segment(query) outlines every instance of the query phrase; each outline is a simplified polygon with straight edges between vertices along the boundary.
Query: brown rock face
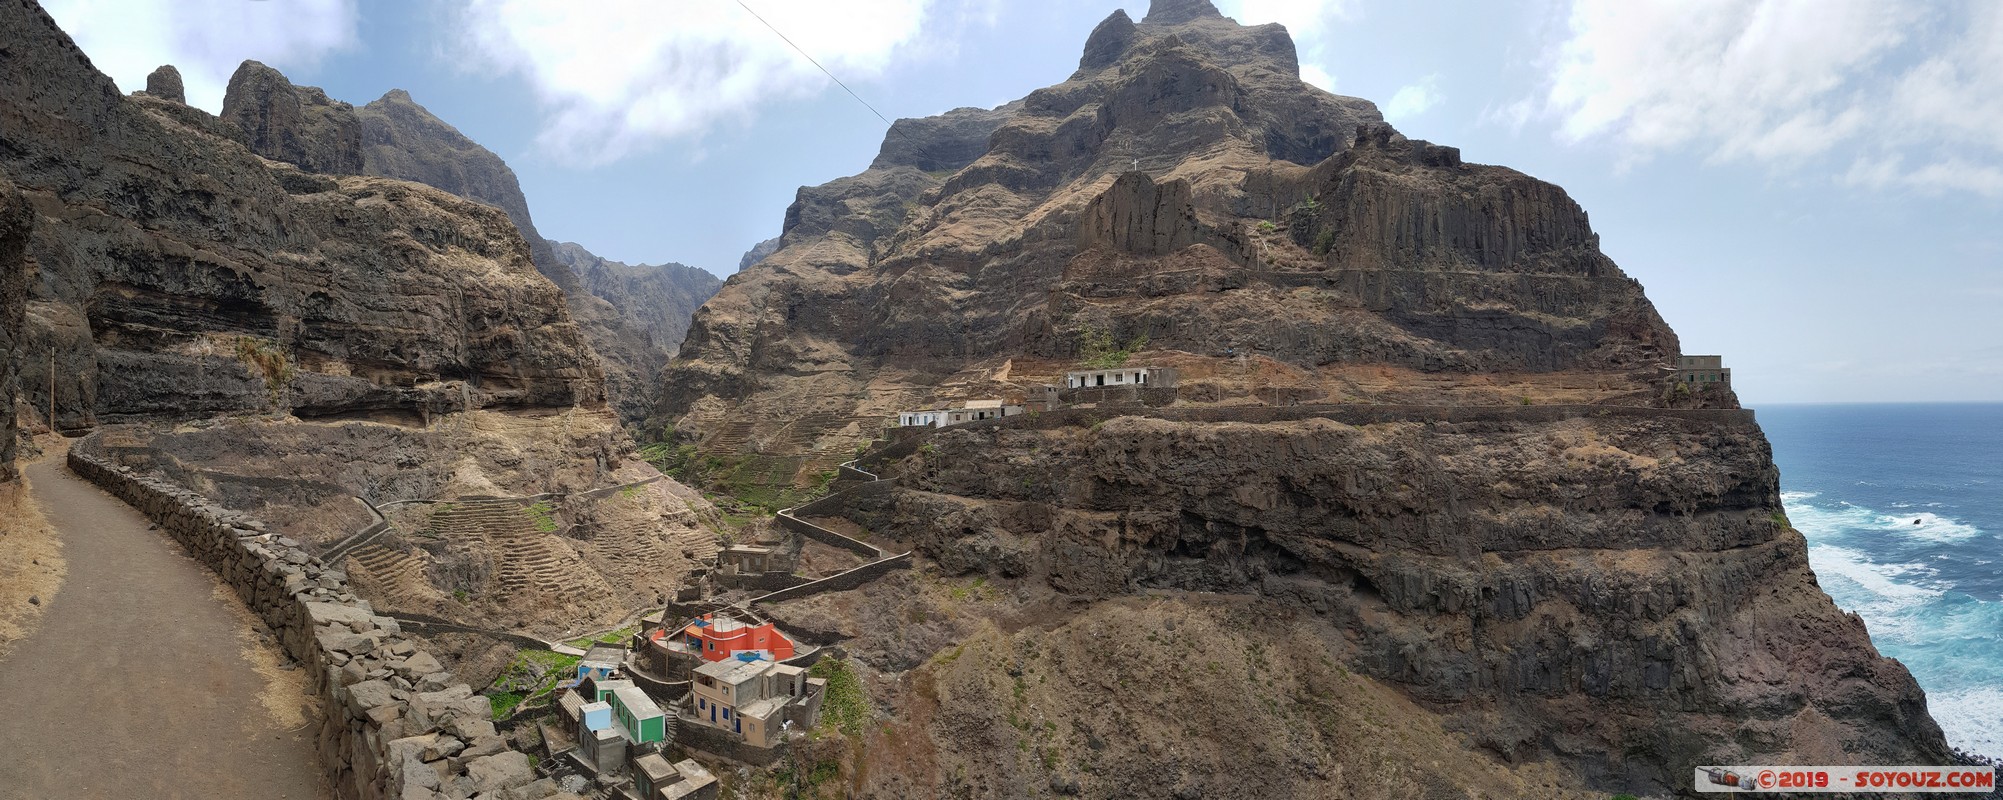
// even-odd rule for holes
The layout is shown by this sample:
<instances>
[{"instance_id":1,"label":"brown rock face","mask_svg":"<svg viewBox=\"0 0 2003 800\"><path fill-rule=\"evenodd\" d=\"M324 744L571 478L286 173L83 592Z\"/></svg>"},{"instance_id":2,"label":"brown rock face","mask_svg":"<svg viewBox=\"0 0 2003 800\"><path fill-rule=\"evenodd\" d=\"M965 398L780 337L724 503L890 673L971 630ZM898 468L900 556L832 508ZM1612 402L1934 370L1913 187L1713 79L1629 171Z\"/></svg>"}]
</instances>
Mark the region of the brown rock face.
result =
<instances>
[{"instance_id":1,"label":"brown rock face","mask_svg":"<svg viewBox=\"0 0 2003 800\"><path fill-rule=\"evenodd\" d=\"M696 316L679 358L664 374L662 412L706 449L783 479L842 462L899 408L1031 389L1079 363L1087 342L1147 342L1133 363L1177 366L1184 388L1170 408L1111 403L942 430L879 450L869 469L899 478L843 497L847 522L921 554L909 583L779 604L774 613L831 632L881 676L895 730L870 738L855 790L862 796L962 796L1004 787L1120 797L1143 785L1186 797L1564 796L1554 789L1671 794L1697 763L1936 763L1949 755L1916 684L1816 587L1803 540L1784 520L1770 451L1754 420L1727 394L1676 399L1656 377L1680 346L1638 285L1600 252L1583 210L1558 187L1396 134L1365 101L1333 97L1302 84L1283 28L1236 26L1203 0L1161 0L1139 25L1117 14L1097 28L1072 79L998 109L984 152L947 175L880 158L866 173L800 192L777 253L734 277ZM1445 766L1427 786L1355 780L1387 756L1388 739ZM1410 702L1398 734L1337 741L1369 725L1346 716L1390 696Z\"/></svg>"},{"instance_id":2,"label":"brown rock face","mask_svg":"<svg viewBox=\"0 0 2003 800\"><path fill-rule=\"evenodd\" d=\"M575 244L572 258L558 257L554 244L540 236L514 173L504 161L416 103L405 90L395 90L360 108L329 102L294 103L295 97L326 98L317 87L293 87L281 74L253 62L245 62L225 104L226 118L238 124L260 154L315 172L335 174L361 173L414 181L500 208L522 233L536 269L564 290L566 305L606 373L608 397L629 421L644 418L650 408L650 382L680 344L689 314L721 284L700 270L667 270L639 282L584 280L571 262L599 260ZM360 163L350 164L316 154L345 151L350 128L359 130ZM295 132L299 147L285 148L273 143L287 140L267 133L272 128ZM657 302L666 302L655 313L624 313ZM272 123L305 118L311 124ZM660 291L650 291L657 282L665 282Z\"/></svg>"},{"instance_id":3,"label":"brown rock face","mask_svg":"<svg viewBox=\"0 0 2003 800\"><path fill-rule=\"evenodd\" d=\"M244 130L250 150L264 157L293 164L309 171L337 175L361 174L363 170L361 127L350 105L331 100L317 87L296 87L278 71L253 60L243 62L228 82L221 117Z\"/></svg>"},{"instance_id":4,"label":"brown rock face","mask_svg":"<svg viewBox=\"0 0 2003 800\"><path fill-rule=\"evenodd\" d=\"M16 393L19 361L24 357L20 339L24 324L28 285L28 267L25 256L33 219L31 209L12 184L0 177L0 482L12 481L16 476L14 461L17 444Z\"/></svg>"},{"instance_id":5,"label":"brown rock face","mask_svg":"<svg viewBox=\"0 0 2003 800\"><path fill-rule=\"evenodd\" d=\"M681 354L662 380L662 414L715 452L785 459L808 471L824 468L869 436L885 413L959 393L1010 361L1018 382L1054 380L1092 330L1122 342L1145 340L1160 357L1216 359L1251 354L1303 371L1322 396L1376 396L1320 372L1379 366L1447 376L1594 371L1606 397L1654 397L1646 376L1678 346L1637 285L1602 255L1580 209L1558 188L1504 168L1463 164L1454 150L1398 137L1367 101L1331 96L1299 81L1294 45L1279 25L1239 27L1204 2L1157 4L1142 24L1116 13L1095 30L1072 79L992 111L962 109L928 121L901 121L868 172L802 191L788 214L781 250L734 278L697 314Z\"/></svg>"},{"instance_id":6,"label":"brown rock face","mask_svg":"<svg viewBox=\"0 0 2003 800\"><path fill-rule=\"evenodd\" d=\"M602 401L602 376L563 306L561 293L532 269L528 247L503 212L420 185L358 176L331 178L259 158L225 133L228 127L196 109L147 95L125 98L33 4L0 3L0 125L10 133L0 170L23 190L39 217L28 249L44 277L29 305L25 339L32 350L56 347L59 425L81 428L103 417L281 410L312 416L385 411L412 415L464 407L592 404ZM360 148L323 147L301 133L335 118L341 109L250 64L238 76L238 95L264 93L273 112L250 114L264 145L333 169L360 166ZM46 402L47 366L29 358L25 377L33 403Z\"/></svg>"},{"instance_id":7,"label":"brown rock face","mask_svg":"<svg viewBox=\"0 0 2003 800\"><path fill-rule=\"evenodd\" d=\"M608 393L623 418L631 422L649 417L655 377L685 337L692 313L721 287L722 281L703 269L675 263L656 265L629 265L597 256L574 242L549 242L553 258L575 277L581 290L569 294L574 316L587 320L586 335L607 366Z\"/></svg>"},{"instance_id":8,"label":"brown rock face","mask_svg":"<svg viewBox=\"0 0 2003 800\"><path fill-rule=\"evenodd\" d=\"M1076 409L1013 425L949 429L886 471L901 477L894 492L857 501L849 516L867 529L913 544L948 574L982 575L1008 592L1053 592L1059 607L1165 590L1255 596L1288 611L1329 623L1312 648L1419 701L1473 751L1518 764L1549 759L1606 791L1667 792L1687 782L1689 765L1707 763L1940 763L1949 755L1917 686L1899 663L1878 656L1860 620L1838 610L1817 587L1802 538L1782 518L1770 449L1748 411L1543 406L1465 409L1376 406L1334 410L1256 409L1163 410L1155 420ZM1173 764L1141 753L1140 760L1097 776L1107 790ZM1246 753L1288 748L1274 733L1249 731ZM1095 718L1086 708L1042 709L1059 718ZM1280 777L1314 783L1314 772L1284 767ZM1247 703L1285 688L1253 684Z\"/></svg>"},{"instance_id":9,"label":"brown rock face","mask_svg":"<svg viewBox=\"0 0 2003 800\"><path fill-rule=\"evenodd\" d=\"M1081 247L1105 246L1125 253L1146 256L1163 256L1197 243L1200 229L1191 200L1189 183L1180 180L1158 185L1143 172L1124 173L1105 193L1093 199L1084 212L1080 225Z\"/></svg>"},{"instance_id":10,"label":"brown rock face","mask_svg":"<svg viewBox=\"0 0 2003 800\"><path fill-rule=\"evenodd\" d=\"M152 96L179 103L186 103L182 78L177 68L171 65L163 65L148 75L145 92Z\"/></svg>"}]
</instances>

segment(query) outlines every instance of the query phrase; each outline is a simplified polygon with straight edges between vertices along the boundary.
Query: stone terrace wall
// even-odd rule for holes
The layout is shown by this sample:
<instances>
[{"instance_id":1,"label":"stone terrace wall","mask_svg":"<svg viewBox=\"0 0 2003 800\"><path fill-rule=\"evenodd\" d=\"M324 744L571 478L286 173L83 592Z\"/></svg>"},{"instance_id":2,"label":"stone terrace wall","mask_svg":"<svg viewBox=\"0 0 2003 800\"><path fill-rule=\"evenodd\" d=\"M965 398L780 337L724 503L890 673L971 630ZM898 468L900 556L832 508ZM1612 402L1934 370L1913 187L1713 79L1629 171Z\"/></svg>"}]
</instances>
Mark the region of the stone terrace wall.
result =
<instances>
[{"instance_id":1,"label":"stone terrace wall","mask_svg":"<svg viewBox=\"0 0 2003 800\"><path fill-rule=\"evenodd\" d=\"M552 781L538 780L525 754L510 749L489 720L492 707L407 637L396 620L381 616L348 589L345 574L312 557L296 541L269 531L263 523L215 506L193 492L109 461L93 433L71 446L70 469L140 510L233 588L245 604L269 625L289 654L305 668L324 711L316 739L323 766L342 800L441 800L446 797L544 798L559 791Z\"/></svg>"},{"instance_id":2,"label":"stone terrace wall","mask_svg":"<svg viewBox=\"0 0 2003 800\"><path fill-rule=\"evenodd\" d=\"M786 572L771 572L754 574L718 572L712 575L711 579L719 586L732 589L745 589L771 592L793 587L809 582L809 578Z\"/></svg>"},{"instance_id":3,"label":"stone terrace wall","mask_svg":"<svg viewBox=\"0 0 2003 800\"><path fill-rule=\"evenodd\" d=\"M774 592L754 599L748 602L758 604L778 602L822 593L855 589L895 569L909 568L913 553L906 552L863 565L825 578Z\"/></svg>"},{"instance_id":4,"label":"stone terrace wall","mask_svg":"<svg viewBox=\"0 0 2003 800\"><path fill-rule=\"evenodd\" d=\"M1141 408L1073 408L966 423L945 428L911 428L919 433L895 437L889 445L875 449L853 464L879 471L921 449L934 433L996 426L1050 431L1067 427L1084 427L1122 416L1138 416L1180 422L1264 424L1318 418L1359 426L1395 422L1433 422L1456 423L1502 421L1546 423L1584 417L1673 418L1732 423L1752 423L1756 417L1751 409L1675 409L1633 406L1566 404L1519 406L1441 406L1386 404L1322 404L1316 405Z\"/></svg>"},{"instance_id":5,"label":"stone terrace wall","mask_svg":"<svg viewBox=\"0 0 2003 800\"><path fill-rule=\"evenodd\" d=\"M877 486L882 482L861 485L806 504L778 512L777 519L781 526L824 544L853 552L866 558L875 559L885 554L876 546L805 521L801 516L823 516L838 515L844 495Z\"/></svg>"}]
</instances>

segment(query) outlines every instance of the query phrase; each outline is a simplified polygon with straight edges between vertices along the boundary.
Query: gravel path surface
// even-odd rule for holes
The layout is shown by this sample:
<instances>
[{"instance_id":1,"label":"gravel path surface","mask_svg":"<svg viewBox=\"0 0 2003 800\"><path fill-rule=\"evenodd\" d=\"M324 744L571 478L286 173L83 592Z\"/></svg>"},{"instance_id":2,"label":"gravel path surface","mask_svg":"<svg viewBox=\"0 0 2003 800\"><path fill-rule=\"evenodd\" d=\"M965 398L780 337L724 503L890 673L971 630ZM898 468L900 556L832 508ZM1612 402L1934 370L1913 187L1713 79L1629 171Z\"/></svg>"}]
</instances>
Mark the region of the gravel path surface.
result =
<instances>
[{"instance_id":1,"label":"gravel path surface","mask_svg":"<svg viewBox=\"0 0 2003 800\"><path fill-rule=\"evenodd\" d=\"M58 531L68 562L68 575L48 605L37 629L0 662L0 793L0 798L318 798L331 796L316 762L301 672L281 670L275 648L248 635L252 617L207 570L131 508L83 481L53 459L28 467L36 500Z\"/></svg>"}]
</instances>

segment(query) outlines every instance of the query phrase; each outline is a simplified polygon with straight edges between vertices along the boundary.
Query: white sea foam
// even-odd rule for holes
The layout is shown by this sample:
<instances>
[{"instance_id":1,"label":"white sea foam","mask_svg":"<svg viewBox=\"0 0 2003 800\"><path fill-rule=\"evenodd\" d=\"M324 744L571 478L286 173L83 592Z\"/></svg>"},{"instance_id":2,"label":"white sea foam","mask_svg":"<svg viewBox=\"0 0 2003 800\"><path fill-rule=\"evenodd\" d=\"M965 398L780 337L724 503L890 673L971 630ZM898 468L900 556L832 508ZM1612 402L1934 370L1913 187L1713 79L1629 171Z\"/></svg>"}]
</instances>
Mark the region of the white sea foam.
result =
<instances>
[{"instance_id":1,"label":"white sea foam","mask_svg":"<svg viewBox=\"0 0 2003 800\"><path fill-rule=\"evenodd\" d=\"M1784 503L1791 502L1797 502L1819 496L1819 494L1814 492L1783 491L1780 496Z\"/></svg>"},{"instance_id":2,"label":"white sea foam","mask_svg":"<svg viewBox=\"0 0 2003 800\"><path fill-rule=\"evenodd\" d=\"M1921 585L1911 579L1932 577L1937 571L1922 564L1883 564L1872 562L1860 551L1832 545L1810 547L1809 558L1812 569L1826 582L1840 584L1824 587L1844 606L1873 620L1884 619L1899 624L1896 620L1902 612L1930 602L1942 595L1942 589Z\"/></svg>"},{"instance_id":3,"label":"white sea foam","mask_svg":"<svg viewBox=\"0 0 2003 800\"><path fill-rule=\"evenodd\" d=\"M1974 753L2003 760L2003 725L1998 724L2003 718L2003 690L1992 686L1956 692L1929 692L1928 703L1930 713L1940 725L1950 745Z\"/></svg>"},{"instance_id":4,"label":"white sea foam","mask_svg":"<svg viewBox=\"0 0 2003 800\"><path fill-rule=\"evenodd\" d=\"M1837 501L1838 508L1829 508L1805 502L1813 493L1782 493L1783 504L1791 522L1813 541L1848 532L1892 533L1938 543L1953 543L1967 540L1982 534L1981 528L1929 511L1888 514L1844 501Z\"/></svg>"},{"instance_id":5,"label":"white sea foam","mask_svg":"<svg viewBox=\"0 0 2003 800\"><path fill-rule=\"evenodd\" d=\"M1962 522L1930 512L1918 512L1910 516L1902 515L1880 515L1877 520L1878 527L1890 530L1899 530L1916 537L1936 542L1947 543L1963 541L1982 534L1980 529Z\"/></svg>"}]
</instances>

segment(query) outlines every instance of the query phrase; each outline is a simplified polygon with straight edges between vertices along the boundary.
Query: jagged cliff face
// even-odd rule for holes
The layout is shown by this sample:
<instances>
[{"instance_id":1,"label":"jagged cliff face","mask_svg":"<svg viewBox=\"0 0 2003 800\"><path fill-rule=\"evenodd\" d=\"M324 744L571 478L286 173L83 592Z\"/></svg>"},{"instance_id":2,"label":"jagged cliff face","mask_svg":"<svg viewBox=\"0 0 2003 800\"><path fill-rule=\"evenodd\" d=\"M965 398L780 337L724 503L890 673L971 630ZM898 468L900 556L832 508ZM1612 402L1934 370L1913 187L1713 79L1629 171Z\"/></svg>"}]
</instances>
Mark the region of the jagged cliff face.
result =
<instances>
[{"instance_id":1,"label":"jagged cliff face","mask_svg":"<svg viewBox=\"0 0 2003 800\"><path fill-rule=\"evenodd\" d=\"M1678 345L1635 283L1600 253L1583 211L1558 188L1504 168L1463 164L1456 151L1398 137L1367 101L1330 95L1300 82L1292 42L1279 25L1242 27L1200 4L1158 6L1139 24L1117 12L1093 31L1071 79L994 110L960 109L932 119L899 121L868 172L802 191L787 215L781 250L738 275L697 315L680 357L662 380L663 412L715 451L753 449L815 469L874 432L873 419L980 384L1011 359L1016 386L1051 380L1076 357L1085 331L1106 331L1119 343L1145 337L1152 357L1202 372L1243 353L1298 371L1320 393L1374 398L1341 371L1382 368L1443 375L1591 373L1603 398L1647 399L1650 374Z\"/></svg>"},{"instance_id":2,"label":"jagged cliff face","mask_svg":"<svg viewBox=\"0 0 2003 800\"><path fill-rule=\"evenodd\" d=\"M685 337L692 314L722 286L722 280L702 269L676 263L629 265L599 257L574 242L550 242L552 257L575 277L581 291L571 293L573 306L588 303L594 307L588 318L611 321L602 326L606 332L591 339L606 361L630 367L608 371L608 392L624 419L643 420L651 413L654 379Z\"/></svg>"},{"instance_id":3,"label":"jagged cliff face","mask_svg":"<svg viewBox=\"0 0 2003 800\"><path fill-rule=\"evenodd\" d=\"M166 70L131 98L122 95L32 1L0 0L0 355L0 398L12 412L17 367L31 407L47 402L47 348L55 348L59 424L70 429L130 419L146 423L102 431L110 455L266 520L319 554L379 519L363 502L560 494L547 515L518 503L411 505L391 530L338 560L378 608L436 615L482 626L550 633L612 625L637 606L662 602L716 545L701 497L627 456L631 443L604 397L605 380L558 287L535 268L532 243L493 197L519 193L501 163L396 96L359 113L252 63L232 83L227 120L181 104ZM382 170L415 173L452 189L359 173L365 161L404 158ZM14 413L0 438L0 464L10 461ZM398 136L455 145L397 149ZM257 155L251 144L325 172ZM592 497L587 491L631 482L630 490Z\"/></svg>"},{"instance_id":4,"label":"jagged cliff face","mask_svg":"<svg viewBox=\"0 0 2003 800\"><path fill-rule=\"evenodd\" d=\"M713 453L767 460L781 476L841 461L898 407L1026 389L1076 365L1084 332L1148 343L1133 363L1179 366L1184 387L1171 409L1104 406L946 429L878 451L871 468L900 479L849 498L847 519L924 557L904 584L775 605L775 616L840 637L876 675L894 719L848 755L858 793L870 796L1119 796L1145 785L1175 796L1561 796L1544 779L1605 794L1678 791L1695 763L1936 763L1948 754L1914 681L1816 587L1801 536L1785 523L1769 446L1731 395L1666 395L1658 373L1680 347L1639 287L1600 252L1584 211L1559 188L1508 169L1463 163L1456 150L1398 136L1365 101L1333 97L1300 83L1285 30L1232 24L1202 0L1159 1L1140 24L1117 13L1092 32L1072 79L1006 106L901 123L867 172L799 193L778 251L733 278L700 312L662 385L664 412ZM1411 703L1412 734L1336 742L1394 699ZM1399 788L1366 767L1399 757L1439 769L1433 785ZM1318 407L1261 407L1266 397L1310 397Z\"/></svg>"},{"instance_id":5,"label":"jagged cliff face","mask_svg":"<svg viewBox=\"0 0 2003 800\"><path fill-rule=\"evenodd\" d=\"M0 5L7 45L0 58L0 123L8 133L0 168L26 194L38 217L28 249L41 275L28 307L24 341L34 353L55 349L59 425L75 429L106 417L282 410L313 417L382 411L412 414L471 406L561 406L602 402L602 378L554 286L533 270L527 244L501 211L420 185L371 177L328 177L257 157L228 133L235 127L183 104L146 95L123 97L35 4L12 0ZM30 358L23 367L26 386L47 386L47 364ZM47 390L28 392L40 406Z\"/></svg>"},{"instance_id":6,"label":"jagged cliff face","mask_svg":"<svg viewBox=\"0 0 2003 800\"><path fill-rule=\"evenodd\" d=\"M17 444L17 416L16 405L18 362L24 355L20 341L28 290L28 269L26 253L32 219L32 211L13 185L0 177L0 482L12 481L16 476L14 461Z\"/></svg>"},{"instance_id":7,"label":"jagged cliff face","mask_svg":"<svg viewBox=\"0 0 2003 800\"><path fill-rule=\"evenodd\" d=\"M774 237L758 243L744 253L741 257L737 269L741 271L761 262L779 249L782 237Z\"/></svg>"},{"instance_id":8,"label":"jagged cliff face","mask_svg":"<svg viewBox=\"0 0 2003 800\"><path fill-rule=\"evenodd\" d=\"M1747 411L1532 406L1483 409L1379 407L1343 412L1254 409L1166 412L1157 420L1080 410L1001 428L948 429L885 468L901 480L893 493L858 502L852 516L869 529L911 543L949 574L976 574L1079 603L1165 589L1250 595L1330 624L1317 645L1340 663L1417 699L1472 750L1507 763L1554 762L1608 791L1669 791L1688 779L1689 765L1714 763L1937 763L1948 755L1918 687L1897 662L1877 656L1860 619L1840 612L1815 584L1802 538L1779 513L1778 476L1766 441Z\"/></svg>"},{"instance_id":9,"label":"jagged cliff face","mask_svg":"<svg viewBox=\"0 0 2003 800\"><path fill-rule=\"evenodd\" d=\"M568 310L601 363L610 400L626 419L642 419L650 409L650 384L680 344L689 314L713 293L720 281L693 268L665 269L631 281L592 277L579 267L602 261L573 243L564 256L536 228L516 177L504 161L419 105L404 90L395 90L360 108L329 99L319 88L295 86L276 70L254 61L245 61L231 79L222 117L241 131L236 136L258 154L314 172L336 175L368 174L417 182L500 208L522 233L535 268L563 290Z\"/></svg>"}]
</instances>

